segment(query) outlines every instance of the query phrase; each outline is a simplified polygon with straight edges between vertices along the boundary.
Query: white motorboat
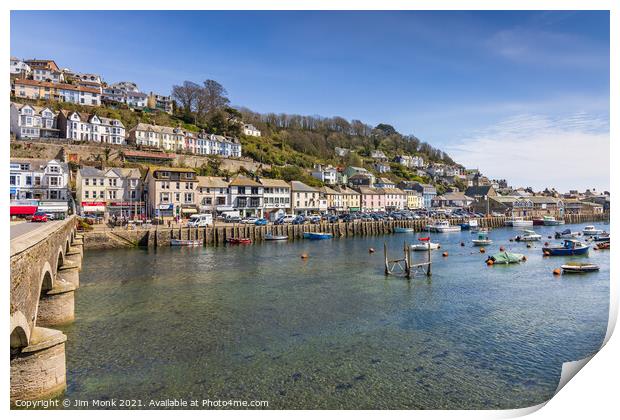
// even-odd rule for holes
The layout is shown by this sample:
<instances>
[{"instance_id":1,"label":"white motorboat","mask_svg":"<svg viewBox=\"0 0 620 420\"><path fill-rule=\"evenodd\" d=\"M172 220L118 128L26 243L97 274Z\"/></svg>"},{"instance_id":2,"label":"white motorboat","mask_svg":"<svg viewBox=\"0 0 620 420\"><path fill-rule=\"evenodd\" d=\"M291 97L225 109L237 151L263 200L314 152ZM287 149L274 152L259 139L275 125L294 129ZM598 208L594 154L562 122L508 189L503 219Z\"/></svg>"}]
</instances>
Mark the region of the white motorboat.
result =
<instances>
[{"instance_id":1,"label":"white motorboat","mask_svg":"<svg viewBox=\"0 0 620 420\"><path fill-rule=\"evenodd\" d=\"M543 224L546 226L558 226L556 225L564 224L564 221L555 219L553 216L544 216L543 219Z\"/></svg>"},{"instance_id":2,"label":"white motorboat","mask_svg":"<svg viewBox=\"0 0 620 420\"><path fill-rule=\"evenodd\" d=\"M479 233L477 239L471 240L475 247L476 246L484 246L489 245L493 243L493 241L489 239L488 235L485 233Z\"/></svg>"},{"instance_id":3,"label":"white motorboat","mask_svg":"<svg viewBox=\"0 0 620 420\"><path fill-rule=\"evenodd\" d=\"M430 237L425 237L427 238L418 238L418 240L422 242L418 244L414 244L410 245L411 250L416 251L422 251L435 250L440 248L440 244L438 243L434 243L430 242Z\"/></svg>"},{"instance_id":4,"label":"white motorboat","mask_svg":"<svg viewBox=\"0 0 620 420\"><path fill-rule=\"evenodd\" d=\"M538 234L531 230L524 230L524 235L517 236L515 239L517 241L522 241L526 242L533 241L537 241L541 240L542 236Z\"/></svg>"},{"instance_id":5,"label":"white motorboat","mask_svg":"<svg viewBox=\"0 0 620 420\"><path fill-rule=\"evenodd\" d=\"M599 235L603 233L603 231L599 229L596 229L595 226L591 225L587 225L582 231L583 235L592 236L594 236Z\"/></svg>"},{"instance_id":6,"label":"white motorboat","mask_svg":"<svg viewBox=\"0 0 620 420\"><path fill-rule=\"evenodd\" d=\"M450 225L448 221L446 220L442 220L444 221L438 221L431 225L428 225L427 228L429 231L442 233L451 232L460 232L461 230L461 226L458 226Z\"/></svg>"},{"instance_id":7,"label":"white motorboat","mask_svg":"<svg viewBox=\"0 0 620 420\"><path fill-rule=\"evenodd\" d=\"M531 220L526 220L522 217L517 217L513 216L512 218L504 222L506 226L519 227L526 227L533 226L533 221Z\"/></svg>"},{"instance_id":8,"label":"white motorboat","mask_svg":"<svg viewBox=\"0 0 620 420\"><path fill-rule=\"evenodd\" d=\"M555 232L555 238L558 239L573 239L578 237L579 233L578 232L574 232L569 229L565 229L564 231L560 232Z\"/></svg>"}]
</instances>

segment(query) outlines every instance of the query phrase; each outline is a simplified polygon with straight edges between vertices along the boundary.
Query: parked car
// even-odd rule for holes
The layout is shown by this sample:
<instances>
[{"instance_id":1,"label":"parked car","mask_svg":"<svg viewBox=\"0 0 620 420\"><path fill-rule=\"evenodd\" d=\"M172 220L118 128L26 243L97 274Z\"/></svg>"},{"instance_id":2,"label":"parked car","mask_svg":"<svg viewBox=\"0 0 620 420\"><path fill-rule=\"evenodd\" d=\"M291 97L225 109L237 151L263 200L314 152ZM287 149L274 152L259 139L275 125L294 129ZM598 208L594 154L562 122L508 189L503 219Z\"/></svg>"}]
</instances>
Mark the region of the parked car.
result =
<instances>
[{"instance_id":1,"label":"parked car","mask_svg":"<svg viewBox=\"0 0 620 420\"><path fill-rule=\"evenodd\" d=\"M305 217L300 215L301 216L297 216L292 222L293 225L300 225L305 223Z\"/></svg>"},{"instance_id":2,"label":"parked car","mask_svg":"<svg viewBox=\"0 0 620 420\"><path fill-rule=\"evenodd\" d=\"M33 216L32 217L31 222L47 222L48 220L47 214L42 212L35 212Z\"/></svg>"},{"instance_id":3,"label":"parked car","mask_svg":"<svg viewBox=\"0 0 620 420\"><path fill-rule=\"evenodd\" d=\"M260 226L264 226L268 224L268 221L266 219L262 218L261 219L257 219L254 223L255 225Z\"/></svg>"},{"instance_id":4,"label":"parked car","mask_svg":"<svg viewBox=\"0 0 620 420\"><path fill-rule=\"evenodd\" d=\"M257 220L260 220L256 217L247 217L243 219L242 219L240 223L245 224L255 224Z\"/></svg>"}]
</instances>

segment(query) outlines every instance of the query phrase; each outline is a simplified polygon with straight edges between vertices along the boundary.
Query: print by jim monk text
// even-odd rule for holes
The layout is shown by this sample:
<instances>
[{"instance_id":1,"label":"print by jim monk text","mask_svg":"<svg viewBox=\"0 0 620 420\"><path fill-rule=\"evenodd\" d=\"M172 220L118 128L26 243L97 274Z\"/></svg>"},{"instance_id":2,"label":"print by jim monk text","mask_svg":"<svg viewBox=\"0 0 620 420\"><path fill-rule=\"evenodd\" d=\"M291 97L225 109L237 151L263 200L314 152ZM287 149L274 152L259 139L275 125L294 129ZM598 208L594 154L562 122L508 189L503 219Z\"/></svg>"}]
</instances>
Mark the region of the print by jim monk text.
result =
<instances>
[{"instance_id":1,"label":"print by jim monk text","mask_svg":"<svg viewBox=\"0 0 620 420\"><path fill-rule=\"evenodd\" d=\"M141 409L182 408L269 408L269 401L263 400L245 400L229 399L225 400L203 399L151 399L147 400L135 399L114 399L97 399L87 400L73 399L29 401L23 400L17 400L15 403L15 408L39 409L74 408L88 408L92 409L103 408Z\"/></svg>"}]
</instances>

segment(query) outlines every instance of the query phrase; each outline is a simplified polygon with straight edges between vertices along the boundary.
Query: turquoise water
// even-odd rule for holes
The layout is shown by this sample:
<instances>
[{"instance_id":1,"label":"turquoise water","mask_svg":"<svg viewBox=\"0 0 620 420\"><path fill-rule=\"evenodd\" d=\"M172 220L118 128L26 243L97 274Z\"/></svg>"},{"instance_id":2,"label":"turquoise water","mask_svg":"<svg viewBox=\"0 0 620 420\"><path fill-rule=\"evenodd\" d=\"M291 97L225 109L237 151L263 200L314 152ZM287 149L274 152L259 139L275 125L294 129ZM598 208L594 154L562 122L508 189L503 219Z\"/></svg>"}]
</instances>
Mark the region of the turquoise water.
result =
<instances>
[{"instance_id":1,"label":"turquoise water","mask_svg":"<svg viewBox=\"0 0 620 420\"><path fill-rule=\"evenodd\" d=\"M518 408L549 400L557 386L563 362L582 358L598 350L606 332L609 307L609 251L590 251L590 257L542 257L541 242L529 249L522 243L508 242L521 231L505 228L489 232L495 242L484 255L471 245L472 233L432 234L433 241L442 243L442 250L433 251L433 278L422 276L409 280L383 276L383 241L387 241L392 256L402 255L402 243L427 234L405 234L341 239L202 248L97 251L86 253L76 303L76 322L67 328L67 397L79 399L155 399L268 400L270 408L384 408L463 409ZM601 272L584 275L552 276L552 270L570 259L588 260L601 265ZM524 264L487 267L483 260L501 246L529 257ZM564 226L533 228L546 238ZM422 260L426 253L413 253L416 258ZM310 255L306 261L298 257L303 253ZM584 225L566 225L574 230Z\"/></svg>"}]
</instances>

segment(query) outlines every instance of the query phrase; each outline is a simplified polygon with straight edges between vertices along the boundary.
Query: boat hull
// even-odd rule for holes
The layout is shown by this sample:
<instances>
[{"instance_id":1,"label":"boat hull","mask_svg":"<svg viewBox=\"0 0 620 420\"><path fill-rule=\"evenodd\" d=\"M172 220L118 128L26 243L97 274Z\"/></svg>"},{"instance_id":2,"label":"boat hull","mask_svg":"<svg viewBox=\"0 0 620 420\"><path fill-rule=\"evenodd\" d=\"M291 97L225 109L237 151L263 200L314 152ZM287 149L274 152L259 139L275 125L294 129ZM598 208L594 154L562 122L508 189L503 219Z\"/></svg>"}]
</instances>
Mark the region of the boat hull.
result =
<instances>
[{"instance_id":1,"label":"boat hull","mask_svg":"<svg viewBox=\"0 0 620 420\"><path fill-rule=\"evenodd\" d=\"M305 232L303 235L304 239L317 240L332 239L333 235L329 233L309 232Z\"/></svg>"},{"instance_id":2,"label":"boat hull","mask_svg":"<svg viewBox=\"0 0 620 420\"><path fill-rule=\"evenodd\" d=\"M547 254L551 256L567 256L582 255L586 255L589 250L589 246L585 246L587 247L573 248L573 249L561 247L563 248L542 247L543 253Z\"/></svg>"},{"instance_id":3,"label":"boat hull","mask_svg":"<svg viewBox=\"0 0 620 420\"><path fill-rule=\"evenodd\" d=\"M171 239L170 245L173 246L179 246L196 247L201 245L201 242L197 240L185 240Z\"/></svg>"},{"instance_id":4,"label":"boat hull","mask_svg":"<svg viewBox=\"0 0 620 420\"><path fill-rule=\"evenodd\" d=\"M585 273L597 271L601 268L598 266L593 264L589 264L577 265L566 264L561 266L562 270L566 273Z\"/></svg>"},{"instance_id":5,"label":"boat hull","mask_svg":"<svg viewBox=\"0 0 620 420\"><path fill-rule=\"evenodd\" d=\"M288 240L288 236L270 236L263 239L266 241L283 241Z\"/></svg>"},{"instance_id":6,"label":"boat hull","mask_svg":"<svg viewBox=\"0 0 620 420\"><path fill-rule=\"evenodd\" d=\"M426 243L422 244L417 244L411 245L411 249L414 251L428 251L430 246L430 250L435 250L440 248L440 244L436 243Z\"/></svg>"},{"instance_id":7,"label":"boat hull","mask_svg":"<svg viewBox=\"0 0 620 420\"><path fill-rule=\"evenodd\" d=\"M529 220L524 220L522 221L512 221L512 224L509 226L516 227L524 227L533 226L533 221Z\"/></svg>"},{"instance_id":8,"label":"boat hull","mask_svg":"<svg viewBox=\"0 0 620 420\"><path fill-rule=\"evenodd\" d=\"M475 246L485 246L490 245L494 242L491 240L472 240L472 242L474 245Z\"/></svg>"},{"instance_id":9,"label":"boat hull","mask_svg":"<svg viewBox=\"0 0 620 420\"><path fill-rule=\"evenodd\" d=\"M414 232L414 230L413 228L409 228L395 227L394 229L394 233L410 233Z\"/></svg>"}]
</instances>

